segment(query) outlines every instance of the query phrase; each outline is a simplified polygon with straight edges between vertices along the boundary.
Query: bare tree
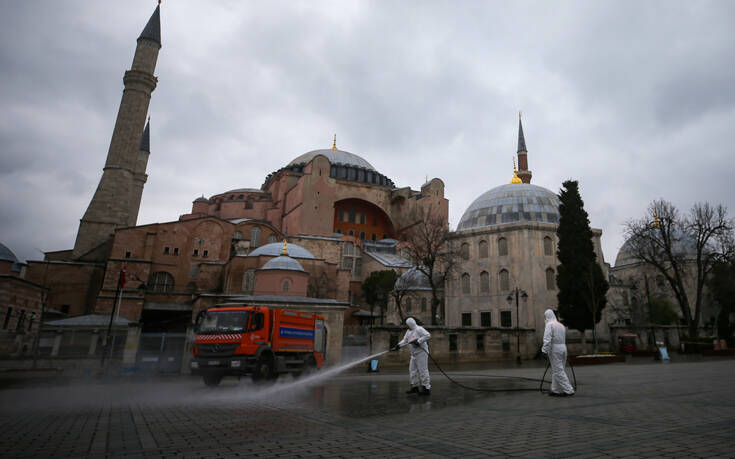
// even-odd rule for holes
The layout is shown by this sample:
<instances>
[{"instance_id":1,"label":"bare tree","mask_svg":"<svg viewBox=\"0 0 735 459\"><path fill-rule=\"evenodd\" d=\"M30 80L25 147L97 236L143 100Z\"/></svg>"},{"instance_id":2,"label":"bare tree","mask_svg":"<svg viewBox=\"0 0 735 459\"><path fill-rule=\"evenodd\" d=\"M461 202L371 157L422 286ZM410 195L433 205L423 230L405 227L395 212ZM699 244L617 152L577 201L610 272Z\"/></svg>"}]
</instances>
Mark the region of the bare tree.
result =
<instances>
[{"instance_id":1,"label":"bare tree","mask_svg":"<svg viewBox=\"0 0 735 459\"><path fill-rule=\"evenodd\" d=\"M390 296L391 295L396 305L397 310L399 314L400 319L400 323L404 323L407 317L404 313L402 307L402 302L405 296L408 292L406 290L398 289L394 288L394 289L390 291Z\"/></svg>"},{"instance_id":2,"label":"bare tree","mask_svg":"<svg viewBox=\"0 0 735 459\"><path fill-rule=\"evenodd\" d=\"M688 328L689 336L696 336L700 320L704 286L716 262L733 255L733 221L727 217L727 209L721 205L714 207L707 203L696 203L688 215L682 216L674 205L664 200L657 200L649 205L646 217L636 220L630 220L625 225L625 231L631 255L654 267L656 271L662 275L671 289ZM694 298L692 299L686 287L687 281L694 284Z\"/></svg>"},{"instance_id":3,"label":"bare tree","mask_svg":"<svg viewBox=\"0 0 735 459\"><path fill-rule=\"evenodd\" d=\"M432 297L431 302L431 325L437 325L445 322L445 312L443 307L439 309L443 302L443 291L445 283L455 266L457 259L457 254L448 241L449 231L448 222L431 207L421 213L419 220L404 233L404 238L408 245L409 259L426 278L431 290ZM440 312L441 317L437 319Z\"/></svg>"}]
</instances>

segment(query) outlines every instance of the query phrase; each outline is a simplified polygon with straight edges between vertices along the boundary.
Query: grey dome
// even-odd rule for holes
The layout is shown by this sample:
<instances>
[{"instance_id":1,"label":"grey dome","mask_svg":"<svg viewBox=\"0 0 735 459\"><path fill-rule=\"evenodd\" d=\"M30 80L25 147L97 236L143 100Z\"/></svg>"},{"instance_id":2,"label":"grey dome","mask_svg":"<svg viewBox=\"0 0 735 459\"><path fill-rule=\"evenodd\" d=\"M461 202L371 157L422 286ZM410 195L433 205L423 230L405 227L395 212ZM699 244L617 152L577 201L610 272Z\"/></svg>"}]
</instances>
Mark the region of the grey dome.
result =
<instances>
[{"instance_id":1,"label":"grey dome","mask_svg":"<svg viewBox=\"0 0 735 459\"><path fill-rule=\"evenodd\" d=\"M431 290L431 287L428 281L428 277L422 272L415 267L413 267L400 276L395 283L394 289L398 291L414 290ZM441 276L436 273L434 275L435 283L442 287L441 282Z\"/></svg>"},{"instance_id":2,"label":"grey dome","mask_svg":"<svg viewBox=\"0 0 735 459\"><path fill-rule=\"evenodd\" d=\"M674 240L672 244L674 254L690 260L696 259L696 243L695 241L678 230L672 232ZM615 268L619 267L644 262L632 253L631 240L626 240L625 242L618 252L615 261Z\"/></svg>"},{"instance_id":3,"label":"grey dome","mask_svg":"<svg viewBox=\"0 0 735 459\"><path fill-rule=\"evenodd\" d=\"M520 222L539 222L559 224L559 199L556 194L545 188L530 184L506 184L494 188L480 195L465 211L458 226L458 230L467 230L495 226L507 223Z\"/></svg>"},{"instance_id":4,"label":"grey dome","mask_svg":"<svg viewBox=\"0 0 735 459\"><path fill-rule=\"evenodd\" d=\"M282 255L283 247L283 242L274 242L261 246L250 252L248 256L259 256L261 255L278 257ZM287 244L287 255L293 258L310 259L316 258L307 250L300 246L293 244Z\"/></svg>"},{"instance_id":5,"label":"grey dome","mask_svg":"<svg viewBox=\"0 0 735 459\"><path fill-rule=\"evenodd\" d=\"M199 202L203 202L208 203L209 201L208 199L202 196L197 198L192 202L196 203Z\"/></svg>"},{"instance_id":6,"label":"grey dome","mask_svg":"<svg viewBox=\"0 0 735 459\"><path fill-rule=\"evenodd\" d=\"M268 261L260 270L285 270L298 271L305 272L303 268L299 262L288 256L279 256Z\"/></svg>"},{"instance_id":7,"label":"grey dome","mask_svg":"<svg viewBox=\"0 0 735 459\"><path fill-rule=\"evenodd\" d=\"M326 157L332 165L340 164L345 165L354 166L377 172L366 160L359 156L342 150L324 149L307 152L297 157L288 164L289 166L293 165L306 164L312 161L315 156L322 155Z\"/></svg>"},{"instance_id":8,"label":"grey dome","mask_svg":"<svg viewBox=\"0 0 735 459\"><path fill-rule=\"evenodd\" d=\"M9 261L15 263L19 262L16 256L8 247L1 243L0 244L0 261Z\"/></svg>"}]
</instances>

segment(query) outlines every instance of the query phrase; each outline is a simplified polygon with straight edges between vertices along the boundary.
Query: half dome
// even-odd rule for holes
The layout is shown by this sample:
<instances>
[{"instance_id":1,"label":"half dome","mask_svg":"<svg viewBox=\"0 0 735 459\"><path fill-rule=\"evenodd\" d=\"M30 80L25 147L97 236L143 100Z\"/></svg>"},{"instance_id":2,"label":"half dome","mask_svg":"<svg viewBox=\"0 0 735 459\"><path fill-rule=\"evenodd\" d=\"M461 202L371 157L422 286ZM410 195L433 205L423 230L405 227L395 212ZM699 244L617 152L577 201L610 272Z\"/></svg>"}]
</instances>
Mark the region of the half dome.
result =
<instances>
[{"instance_id":1,"label":"half dome","mask_svg":"<svg viewBox=\"0 0 735 459\"><path fill-rule=\"evenodd\" d=\"M559 224L559 199L557 195L546 188L531 184L520 183L513 183L496 187L480 195L467 209L464 213L457 228L458 231L497 226L508 223L523 222L538 222Z\"/></svg>"}]
</instances>

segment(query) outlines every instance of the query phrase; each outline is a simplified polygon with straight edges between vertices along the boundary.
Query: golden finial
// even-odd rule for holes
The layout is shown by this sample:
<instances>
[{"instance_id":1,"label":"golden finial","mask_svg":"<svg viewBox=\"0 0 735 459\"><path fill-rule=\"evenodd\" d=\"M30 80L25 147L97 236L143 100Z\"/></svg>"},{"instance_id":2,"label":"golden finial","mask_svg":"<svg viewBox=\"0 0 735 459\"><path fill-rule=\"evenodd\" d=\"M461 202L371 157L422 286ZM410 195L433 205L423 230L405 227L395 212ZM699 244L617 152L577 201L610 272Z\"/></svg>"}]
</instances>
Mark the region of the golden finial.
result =
<instances>
[{"instance_id":1,"label":"golden finial","mask_svg":"<svg viewBox=\"0 0 735 459\"><path fill-rule=\"evenodd\" d=\"M281 255L288 256L287 246L287 242L288 241L284 240L284 243Z\"/></svg>"},{"instance_id":2,"label":"golden finial","mask_svg":"<svg viewBox=\"0 0 735 459\"><path fill-rule=\"evenodd\" d=\"M337 150L336 141L336 135L335 133L333 143L332 150Z\"/></svg>"},{"instance_id":3,"label":"golden finial","mask_svg":"<svg viewBox=\"0 0 735 459\"><path fill-rule=\"evenodd\" d=\"M656 211L654 211L654 221L652 224L653 227L658 227L660 226L660 222Z\"/></svg>"},{"instance_id":4,"label":"golden finial","mask_svg":"<svg viewBox=\"0 0 735 459\"><path fill-rule=\"evenodd\" d=\"M510 182L511 184L515 184L522 183L522 180L518 177L516 168L515 157L513 159L513 169L514 175Z\"/></svg>"}]
</instances>

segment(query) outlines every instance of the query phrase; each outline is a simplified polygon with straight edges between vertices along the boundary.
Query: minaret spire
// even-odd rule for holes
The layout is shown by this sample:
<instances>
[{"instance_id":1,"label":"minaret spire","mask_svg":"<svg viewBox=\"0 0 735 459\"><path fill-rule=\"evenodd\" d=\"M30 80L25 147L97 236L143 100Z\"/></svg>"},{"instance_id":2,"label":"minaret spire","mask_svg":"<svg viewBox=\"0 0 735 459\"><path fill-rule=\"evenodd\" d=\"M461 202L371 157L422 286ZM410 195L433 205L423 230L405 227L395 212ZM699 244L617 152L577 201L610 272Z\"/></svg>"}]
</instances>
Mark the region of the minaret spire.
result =
<instances>
[{"instance_id":1,"label":"minaret spire","mask_svg":"<svg viewBox=\"0 0 735 459\"><path fill-rule=\"evenodd\" d=\"M334 134L334 138L333 143L332 150L336 150L338 149L336 145L336 134Z\"/></svg>"},{"instance_id":2,"label":"minaret spire","mask_svg":"<svg viewBox=\"0 0 735 459\"><path fill-rule=\"evenodd\" d=\"M523 183L530 183L531 181L532 174L528 167L527 151L524 133L522 123L522 112L519 111L518 143L517 153L518 159L518 171L517 175Z\"/></svg>"}]
</instances>

